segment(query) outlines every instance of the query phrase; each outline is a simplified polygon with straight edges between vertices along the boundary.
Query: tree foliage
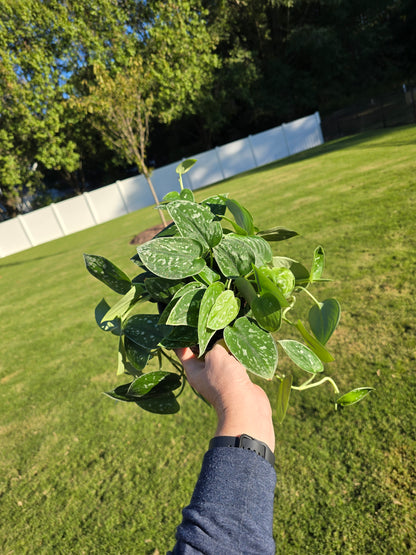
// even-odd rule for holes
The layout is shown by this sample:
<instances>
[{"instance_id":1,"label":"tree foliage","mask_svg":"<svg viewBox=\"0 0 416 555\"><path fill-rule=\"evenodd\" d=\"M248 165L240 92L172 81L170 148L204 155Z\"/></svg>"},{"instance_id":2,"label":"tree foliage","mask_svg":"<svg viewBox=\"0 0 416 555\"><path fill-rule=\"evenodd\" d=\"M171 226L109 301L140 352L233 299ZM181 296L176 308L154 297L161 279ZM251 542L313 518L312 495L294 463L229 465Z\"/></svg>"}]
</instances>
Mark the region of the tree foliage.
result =
<instances>
[{"instance_id":1,"label":"tree foliage","mask_svg":"<svg viewBox=\"0 0 416 555\"><path fill-rule=\"evenodd\" d=\"M373 96L387 87L398 87L415 79L416 69L414 61L416 6L411 0L191 0L44 0L0 0L0 202L11 216L18 213L21 196L32 191L39 192L52 174L60 186L81 190L98 165L107 172L117 164L131 165L146 173L149 158L161 164L298 117L317 109L323 112L340 108L364 94ZM100 175L100 184L105 184L105 173Z\"/></svg>"}]
</instances>

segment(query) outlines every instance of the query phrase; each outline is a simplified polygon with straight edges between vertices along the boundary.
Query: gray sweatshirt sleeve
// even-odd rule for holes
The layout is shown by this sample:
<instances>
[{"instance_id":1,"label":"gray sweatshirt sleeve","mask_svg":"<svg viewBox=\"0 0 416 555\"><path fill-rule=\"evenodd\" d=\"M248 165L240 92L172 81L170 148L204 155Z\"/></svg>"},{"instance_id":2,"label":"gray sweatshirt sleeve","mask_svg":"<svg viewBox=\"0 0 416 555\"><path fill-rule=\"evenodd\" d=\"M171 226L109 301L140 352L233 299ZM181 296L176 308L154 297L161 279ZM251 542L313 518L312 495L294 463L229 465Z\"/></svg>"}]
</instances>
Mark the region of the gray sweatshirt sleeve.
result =
<instances>
[{"instance_id":1,"label":"gray sweatshirt sleeve","mask_svg":"<svg viewBox=\"0 0 416 555\"><path fill-rule=\"evenodd\" d=\"M276 473L270 464L254 452L238 448L222 447L215 447L205 454L200 475L190 503L183 511L183 519L175 534L177 542L173 550L172 555L202 553L208 555L232 555L236 554L275 555L275 546L272 533L274 491L276 483Z\"/></svg>"}]
</instances>

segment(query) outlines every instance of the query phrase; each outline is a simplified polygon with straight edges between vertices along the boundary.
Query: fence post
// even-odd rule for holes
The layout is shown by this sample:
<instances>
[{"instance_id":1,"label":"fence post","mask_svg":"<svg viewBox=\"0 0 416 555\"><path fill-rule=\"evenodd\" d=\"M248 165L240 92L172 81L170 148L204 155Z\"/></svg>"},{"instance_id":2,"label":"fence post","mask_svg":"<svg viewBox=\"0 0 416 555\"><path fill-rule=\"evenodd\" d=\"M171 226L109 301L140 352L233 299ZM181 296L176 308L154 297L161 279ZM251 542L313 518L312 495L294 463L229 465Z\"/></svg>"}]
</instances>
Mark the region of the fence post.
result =
<instances>
[{"instance_id":1,"label":"fence post","mask_svg":"<svg viewBox=\"0 0 416 555\"><path fill-rule=\"evenodd\" d=\"M89 194L88 192L84 192L83 195L85 197L87 205L93 220L96 225L99 223L97 215L96 215L94 207L92 202L89 196Z\"/></svg>"},{"instance_id":2,"label":"fence post","mask_svg":"<svg viewBox=\"0 0 416 555\"><path fill-rule=\"evenodd\" d=\"M56 220L60 229L61 229L62 233L65 237L68 233L65 227L65 224L63 220L55 203L51 203L51 207Z\"/></svg>"},{"instance_id":3,"label":"fence post","mask_svg":"<svg viewBox=\"0 0 416 555\"><path fill-rule=\"evenodd\" d=\"M35 246L36 243L32 235L29 227L24 220L24 218L22 215L18 215L17 218L29 242L32 247Z\"/></svg>"}]
</instances>

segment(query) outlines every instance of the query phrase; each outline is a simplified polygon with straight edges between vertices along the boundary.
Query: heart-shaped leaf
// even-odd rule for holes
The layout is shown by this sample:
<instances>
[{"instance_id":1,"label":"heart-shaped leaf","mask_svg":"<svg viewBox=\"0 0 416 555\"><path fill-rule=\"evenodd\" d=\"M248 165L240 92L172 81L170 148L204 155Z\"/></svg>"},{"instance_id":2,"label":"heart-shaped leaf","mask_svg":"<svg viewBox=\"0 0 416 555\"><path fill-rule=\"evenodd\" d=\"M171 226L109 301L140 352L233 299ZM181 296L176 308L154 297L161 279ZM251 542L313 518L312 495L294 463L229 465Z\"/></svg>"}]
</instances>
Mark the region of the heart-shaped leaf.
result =
<instances>
[{"instance_id":1,"label":"heart-shaped leaf","mask_svg":"<svg viewBox=\"0 0 416 555\"><path fill-rule=\"evenodd\" d=\"M336 299L332 298L330 299L326 299L319 308L317 305L312 306L309 312L308 319L311 329L316 338L324 345L325 345L337 327L340 319L341 309L339 302Z\"/></svg>"},{"instance_id":2,"label":"heart-shaped leaf","mask_svg":"<svg viewBox=\"0 0 416 555\"><path fill-rule=\"evenodd\" d=\"M138 345L126 336L124 339L124 344L126 355L128 359L134 366L139 371L143 370L151 357L150 351Z\"/></svg>"},{"instance_id":3,"label":"heart-shaped leaf","mask_svg":"<svg viewBox=\"0 0 416 555\"><path fill-rule=\"evenodd\" d=\"M208 206L211 211L214 215L216 220L220 220L223 215L225 214L226 210L226 206L227 194L223 195L215 195L208 198L202 201L201 204Z\"/></svg>"},{"instance_id":4,"label":"heart-shaped leaf","mask_svg":"<svg viewBox=\"0 0 416 555\"><path fill-rule=\"evenodd\" d=\"M281 381L279 385L277 403L277 413L276 417L279 424L283 422L287 411L291 389L292 383L292 375L286 375Z\"/></svg>"},{"instance_id":5,"label":"heart-shaped leaf","mask_svg":"<svg viewBox=\"0 0 416 555\"><path fill-rule=\"evenodd\" d=\"M356 403L360 401L372 391L375 389L371 387L360 387L362 388L357 388L343 395L337 399L336 404L343 406L348 406Z\"/></svg>"},{"instance_id":6,"label":"heart-shaped leaf","mask_svg":"<svg viewBox=\"0 0 416 555\"><path fill-rule=\"evenodd\" d=\"M184 286L182 282L182 287L176 291L171 299L165 307L159 319L159 324L166 324L170 314L173 309L178 302L180 298L190 291L195 291L204 285L198 282L194 281L187 283Z\"/></svg>"},{"instance_id":7,"label":"heart-shaped leaf","mask_svg":"<svg viewBox=\"0 0 416 555\"><path fill-rule=\"evenodd\" d=\"M168 392L163 395L159 396L144 397L139 399L135 400L136 404L142 409L152 413L159 414L173 414L179 411L180 407L178 402L173 392Z\"/></svg>"},{"instance_id":8,"label":"heart-shaped leaf","mask_svg":"<svg viewBox=\"0 0 416 555\"><path fill-rule=\"evenodd\" d=\"M271 332L277 331L280 327L281 323L281 307L279 302L273 294L267 291L258 297L254 298L251 304L251 308L254 316L260 326L265 329Z\"/></svg>"},{"instance_id":9,"label":"heart-shaped leaf","mask_svg":"<svg viewBox=\"0 0 416 555\"><path fill-rule=\"evenodd\" d=\"M183 161L176 167L176 173L180 174L180 175L184 174L190 170L197 161L196 159L187 159Z\"/></svg>"},{"instance_id":10,"label":"heart-shaped leaf","mask_svg":"<svg viewBox=\"0 0 416 555\"><path fill-rule=\"evenodd\" d=\"M218 244L221 240L223 232L220 222L213 220L214 216L209 208L204 205L183 200L173 202L168 205L168 210L170 215L174 221L181 235L185 238L191 238L200 243L204 251Z\"/></svg>"},{"instance_id":11,"label":"heart-shaped leaf","mask_svg":"<svg viewBox=\"0 0 416 555\"><path fill-rule=\"evenodd\" d=\"M137 247L138 254L148 269L156 275L169 279L180 279L197 274L205 267L205 261L200 257L202 251L200 243L191 238L183 237L162 237L150 241Z\"/></svg>"},{"instance_id":12,"label":"heart-shaped leaf","mask_svg":"<svg viewBox=\"0 0 416 555\"><path fill-rule=\"evenodd\" d=\"M303 370L313 374L321 372L324 370L323 364L316 354L308 347L295 340L281 340L277 342L281 345L285 352L294 363Z\"/></svg>"},{"instance_id":13,"label":"heart-shaped leaf","mask_svg":"<svg viewBox=\"0 0 416 555\"><path fill-rule=\"evenodd\" d=\"M297 231L289 230L278 226L273 228L262 231L257 232L257 235L268 241L282 241L298 235Z\"/></svg>"},{"instance_id":14,"label":"heart-shaped leaf","mask_svg":"<svg viewBox=\"0 0 416 555\"><path fill-rule=\"evenodd\" d=\"M142 315L144 314L138 314L130 317L125 323L123 327L123 334L138 345L147 350L155 349L163 338L169 334L170 330L168 326L158 324L159 316L152 314Z\"/></svg>"},{"instance_id":15,"label":"heart-shaped leaf","mask_svg":"<svg viewBox=\"0 0 416 555\"><path fill-rule=\"evenodd\" d=\"M267 379L271 379L275 372L278 360L278 355L276 345L273 339L269 333L261 328L254 321L244 317L236 320L235 324L231 327L224 328L224 339L228 348L238 361L245 366L247 370L257 375Z\"/></svg>"},{"instance_id":16,"label":"heart-shaped leaf","mask_svg":"<svg viewBox=\"0 0 416 555\"><path fill-rule=\"evenodd\" d=\"M216 299L214 304L209 314L206 326L210 329L215 330L219 330L224 328L237 317L240 306L240 301L231 290L225 290Z\"/></svg>"},{"instance_id":17,"label":"heart-shaped leaf","mask_svg":"<svg viewBox=\"0 0 416 555\"><path fill-rule=\"evenodd\" d=\"M212 336L214 335L215 331L207 327L208 318L211 310L214 305L216 300L224 290L224 284L221 282L215 282L207 288L202 299L199 312L198 325L199 356L203 355Z\"/></svg>"},{"instance_id":18,"label":"heart-shaped leaf","mask_svg":"<svg viewBox=\"0 0 416 555\"><path fill-rule=\"evenodd\" d=\"M171 372L161 371L156 371L147 373L146 373L134 380L131 384L127 392L127 396L140 397L154 395L160 395L179 388L181 384L181 379L179 375Z\"/></svg>"},{"instance_id":19,"label":"heart-shaped leaf","mask_svg":"<svg viewBox=\"0 0 416 555\"><path fill-rule=\"evenodd\" d=\"M121 270L110 261L103 257L95 255L84 254L84 259L87 270L96 278L101 281L117 293L124 295L130 290L131 284L130 278Z\"/></svg>"},{"instance_id":20,"label":"heart-shaped leaf","mask_svg":"<svg viewBox=\"0 0 416 555\"><path fill-rule=\"evenodd\" d=\"M185 200L193 202L195 201L193 192L189 189L185 188L181 190L180 194L180 198L181 200Z\"/></svg>"},{"instance_id":21,"label":"heart-shaped leaf","mask_svg":"<svg viewBox=\"0 0 416 555\"><path fill-rule=\"evenodd\" d=\"M200 287L189 291L179 298L178 301L172 309L166 322L166 324L175 326L184 325L194 327L198 327L198 320L200 304L206 288Z\"/></svg>"}]
</instances>

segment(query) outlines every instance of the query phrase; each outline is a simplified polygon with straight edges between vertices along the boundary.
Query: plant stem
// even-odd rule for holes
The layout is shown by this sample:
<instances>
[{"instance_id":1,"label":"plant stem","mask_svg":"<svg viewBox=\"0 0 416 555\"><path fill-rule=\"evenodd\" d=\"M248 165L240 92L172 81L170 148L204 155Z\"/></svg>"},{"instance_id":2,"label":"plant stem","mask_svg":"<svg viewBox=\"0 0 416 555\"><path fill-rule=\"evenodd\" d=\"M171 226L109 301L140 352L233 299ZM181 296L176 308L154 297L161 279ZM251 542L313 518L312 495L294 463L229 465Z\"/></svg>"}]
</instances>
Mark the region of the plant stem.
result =
<instances>
[{"instance_id":1,"label":"plant stem","mask_svg":"<svg viewBox=\"0 0 416 555\"><path fill-rule=\"evenodd\" d=\"M181 191L184 189L183 184L182 178L182 174L180 172L179 174L179 180Z\"/></svg>"},{"instance_id":2,"label":"plant stem","mask_svg":"<svg viewBox=\"0 0 416 555\"><path fill-rule=\"evenodd\" d=\"M298 287L309 295L312 300L316 303L319 308L321 308L323 303L319 302L306 288L299 286Z\"/></svg>"},{"instance_id":3,"label":"plant stem","mask_svg":"<svg viewBox=\"0 0 416 555\"><path fill-rule=\"evenodd\" d=\"M307 389L314 387L316 387L322 384L327 381L330 382L334 390L335 394L339 394L339 390L336 384L333 379L327 376L327 377L322 378L319 382L311 383L311 382L315 377L316 376L312 376L312 378L311 378L305 382L300 386L292 386L292 389L301 391Z\"/></svg>"}]
</instances>

